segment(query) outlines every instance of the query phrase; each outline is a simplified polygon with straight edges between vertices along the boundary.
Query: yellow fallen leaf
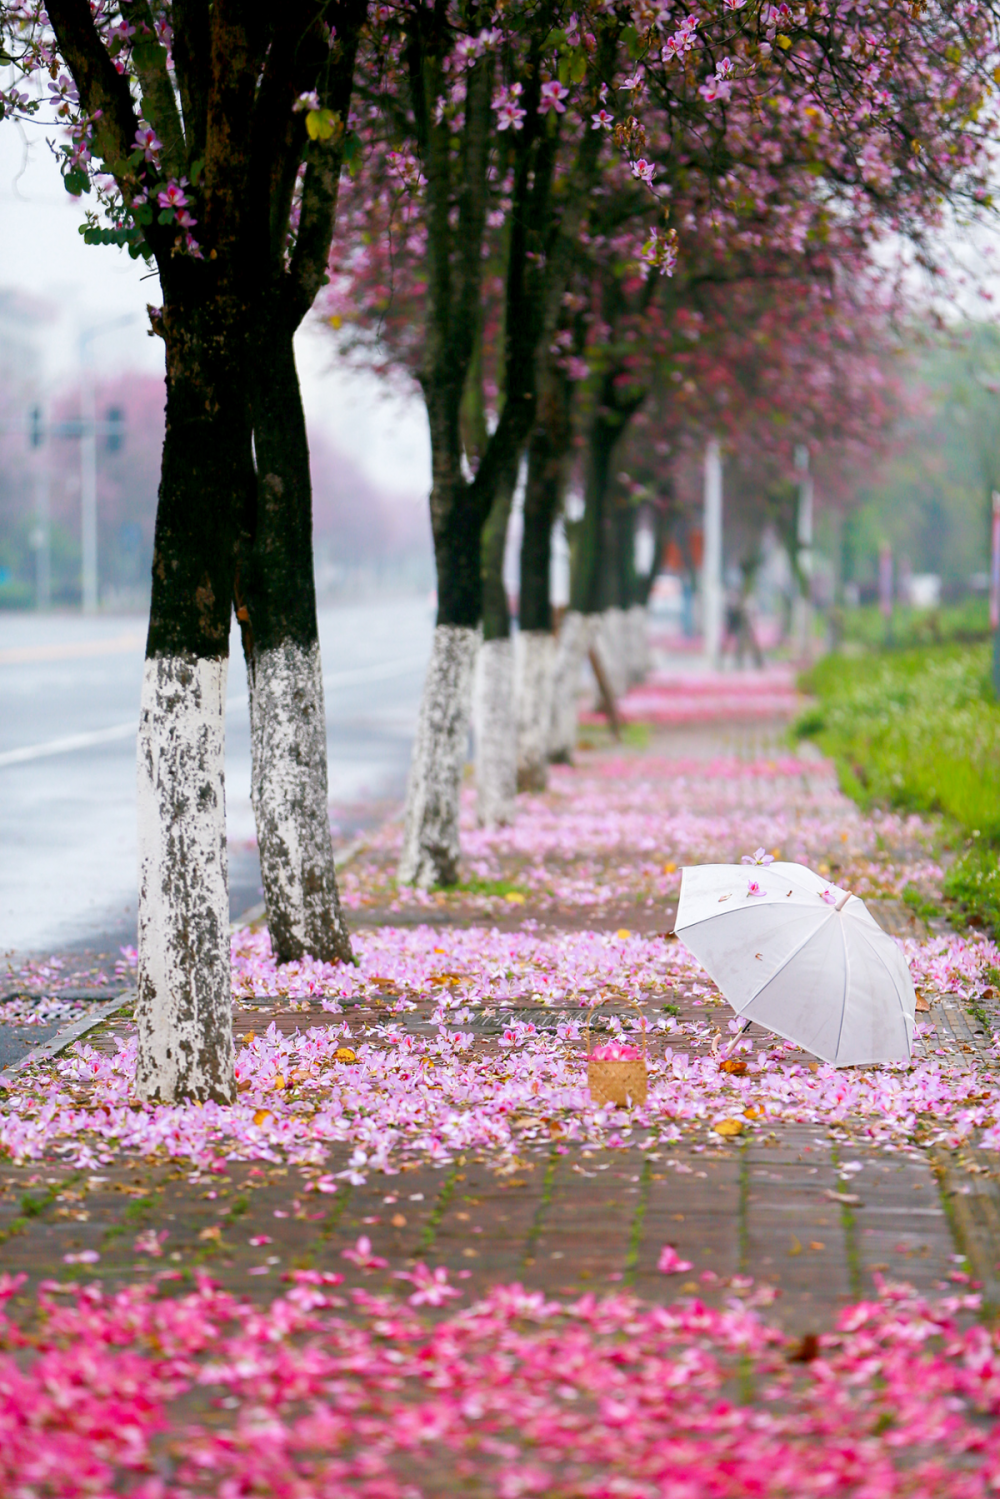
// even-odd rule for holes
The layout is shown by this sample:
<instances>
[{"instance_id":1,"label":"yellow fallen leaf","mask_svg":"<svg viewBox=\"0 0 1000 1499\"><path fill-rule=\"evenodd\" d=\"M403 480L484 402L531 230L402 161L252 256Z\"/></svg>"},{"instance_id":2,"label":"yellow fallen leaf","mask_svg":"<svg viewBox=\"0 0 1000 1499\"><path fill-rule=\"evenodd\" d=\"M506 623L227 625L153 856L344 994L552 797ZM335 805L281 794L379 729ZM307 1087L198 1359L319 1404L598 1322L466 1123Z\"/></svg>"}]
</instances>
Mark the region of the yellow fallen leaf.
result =
<instances>
[{"instance_id":1,"label":"yellow fallen leaf","mask_svg":"<svg viewBox=\"0 0 1000 1499\"><path fill-rule=\"evenodd\" d=\"M404 1214L397 1212L392 1216L391 1221L392 1225L398 1228L406 1226L407 1220Z\"/></svg>"},{"instance_id":2,"label":"yellow fallen leaf","mask_svg":"<svg viewBox=\"0 0 1000 1499\"><path fill-rule=\"evenodd\" d=\"M735 1137L742 1133L744 1126L742 1120L734 1118L728 1118L716 1122L713 1126L714 1131L724 1137Z\"/></svg>"},{"instance_id":3,"label":"yellow fallen leaf","mask_svg":"<svg viewBox=\"0 0 1000 1499\"><path fill-rule=\"evenodd\" d=\"M621 928L616 932L616 936L620 939L626 939L630 937L631 933L629 929Z\"/></svg>"},{"instance_id":4,"label":"yellow fallen leaf","mask_svg":"<svg viewBox=\"0 0 1000 1499\"><path fill-rule=\"evenodd\" d=\"M729 1058L720 1063L720 1070L733 1075L742 1075L746 1073L748 1064L742 1060Z\"/></svg>"},{"instance_id":5,"label":"yellow fallen leaf","mask_svg":"<svg viewBox=\"0 0 1000 1499\"><path fill-rule=\"evenodd\" d=\"M343 1046L337 1048L334 1054L334 1060L343 1063L355 1063L357 1059L356 1053L349 1047Z\"/></svg>"},{"instance_id":6,"label":"yellow fallen leaf","mask_svg":"<svg viewBox=\"0 0 1000 1499\"><path fill-rule=\"evenodd\" d=\"M825 1249L825 1243L821 1241L810 1241L808 1248L814 1251L821 1251Z\"/></svg>"},{"instance_id":7,"label":"yellow fallen leaf","mask_svg":"<svg viewBox=\"0 0 1000 1499\"><path fill-rule=\"evenodd\" d=\"M744 1111L744 1117L750 1119L754 1119L762 1116L762 1109L756 1106L750 1105Z\"/></svg>"},{"instance_id":8,"label":"yellow fallen leaf","mask_svg":"<svg viewBox=\"0 0 1000 1499\"><path fill-rule=\"evenodd\" d=\"M277 1073L274 1078L274 1087L276 1091L282 1091L285 1087L285 1079L283 1074Z\"/></svg>"},{"instance_id":9,"label":"yellow fallen leaf","mask_svg":"<svg viewBox=\"0 0 1000 1499\"><path fill-rule=\"evenodd\" d=\"M504 897L507 902L513 904L524 904L526 897L522 893L514 891L509 891Z\"/></svg>"},{"instance_id":10,"label":"yellow fallen leaf","mask_svg":"<svg viewBox=\"0 0 1000 1499\"><path fill-rule=\"evenodd\" d=\"M273 1117L271 1109L258 1109L253 1116L253 1123L257 1126L261 1126L268 1117Z\"/></svg>"},{"instance_id":11,"label":"yellow fallen leaf","mask_svg":"<svg viewBox=\"0 0 1000 1499\"><path fill-rule=\"evenodd\" d=\"M199 1232L199 1239L205 1241L209 1241L213 1240L218 1241L221 1237L222 1232L221 1227L217 1225L213 1225L205 1228Z\"/></svg>"},{"instance_id":12,"label":"yellow fallen leaf","mask_svg":"<svg viewBox=\"0 0 1000 1499\"><path fill-rule=\"evenodd\" d=\"M677 871L677 863L670 861L663 865L663 872L669 875Z\"/></svg>"},{"instance_id":13,"label":"yellow fallen leaf","mask_svg":"<svg viewBox=\"0 0 1000 1499\"><path fill-rule=\"evenodd\" d=\"M790 1256L796 1256L802 1253L802 1246L799 1240L793 1235L792 1244L788 1252Z\"/></svg>"}]
</instances>

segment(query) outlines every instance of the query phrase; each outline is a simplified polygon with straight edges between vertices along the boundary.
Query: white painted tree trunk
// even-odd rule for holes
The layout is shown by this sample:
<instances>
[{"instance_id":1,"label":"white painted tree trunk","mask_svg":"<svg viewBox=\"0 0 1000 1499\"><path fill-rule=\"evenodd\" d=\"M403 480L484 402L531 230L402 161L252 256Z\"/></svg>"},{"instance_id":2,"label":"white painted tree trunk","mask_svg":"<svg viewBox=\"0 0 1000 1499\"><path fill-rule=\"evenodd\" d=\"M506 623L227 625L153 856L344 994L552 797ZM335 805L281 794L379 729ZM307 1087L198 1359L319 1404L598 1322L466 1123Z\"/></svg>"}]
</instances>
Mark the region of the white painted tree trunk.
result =
<instances>
[{"instance_id":1,"label":"white painted tree trunk","mask_svg":"<svg viewBox=\"0 0 1000 1499\"><path fill-rule=\"evenodd\" d=\"M477 799L477 820L482 827L504 826L513 821L516 786L517 742L516 722L513 713L514 695L514 653L512 640L507 638L484 641L479 650L475 668L473 696L473 717L475 744L475 775Z\"/></svg>"},{"instance_id":2,"label":"white painted tree trunk","mask_svg":"<svg viewBox=\"0 0 1000 1499\"><path fill-rule=\"evenodd\" d=\"M576 745L581 667L591 639L593 616L586 616L576 611L568 611L563 619L556 647L552 684L552 711L549 759L557 763L569 763Z\"/></svg>"},{"instance_id":3,"label":"white painted tree trunk","mask_svg":"<svg viewBox=\"0 0 1000 1499\"><path fill-rule=\"evenodd\" d=\"M137 1004L138 1042L136 1092L143 1100L172 1102L185 1098L231 1102L235 1097L224 770L226 659L175 657L147 659L144 669L138 738L138 794L139 896Z\"/></svg>"},{"instance_id":4,"label":"white painted tree trunk","mask_svg":"<svg viewBox=\"0 0 1000 1499\"><path fill-rule=\"evenodd\" d=\"M549 750L552 733L553 701L553 678L556 655L556 641L551 631L520 631L515 643L515 699L517 710L517 790L542 791L546 787Z\"/></svg>"},{"instance_id":5,"label":"white painted tree trunk","mask_svg":"<svg viewBox=\"0 0 1000 1499\"><path fill-rule=\"evenodd\" d=\"M328 810L326 731L321 655L318 641L307 647L288 641L255 655L250 685L250 710L252 757L251 793L272 948L280 962L288 962L308 954L322 961L352 960L351 945L338 894Z\"/></svg>"},{"instance_id":6,"label":"white painted tree trunk","mask_svg":"<svg viewBox=\"0 0 1000 1499\"><path fill-rule=\"evenodd\" d=\"M471 702L472 673L479 641L479 631L467 626L437 625L434 632L432 651L423 693L408 784L404 838L399 871L399 882L428 888L434 884L454 884L458 876L459 840L459 794L467 747Z\"/></svg>"},{"instance_id":7,"label":"white painted tree trunk","mask_svg":"<svg viewBox=\"0 0 1000 1499\"><path fill-rule=\"evenodd\" d=\"M648 675L650 667L647 608L643 605L634 603L627 612L626 619L629 656L629 672L630 684L641 684Z\"/></svg>"},{"instance_id":8,"label":"white painted tree trunk","mask_svg":"<svg viewBox=\"0 0 1000 1499\"><path fill-rule=\"evenodd\" d=\"M596 634L596 643L608 682L616 701L624 694L628 686L627 620L624 611L616 606L606 610L599 616Z\"/></svg>"}]
</instances>

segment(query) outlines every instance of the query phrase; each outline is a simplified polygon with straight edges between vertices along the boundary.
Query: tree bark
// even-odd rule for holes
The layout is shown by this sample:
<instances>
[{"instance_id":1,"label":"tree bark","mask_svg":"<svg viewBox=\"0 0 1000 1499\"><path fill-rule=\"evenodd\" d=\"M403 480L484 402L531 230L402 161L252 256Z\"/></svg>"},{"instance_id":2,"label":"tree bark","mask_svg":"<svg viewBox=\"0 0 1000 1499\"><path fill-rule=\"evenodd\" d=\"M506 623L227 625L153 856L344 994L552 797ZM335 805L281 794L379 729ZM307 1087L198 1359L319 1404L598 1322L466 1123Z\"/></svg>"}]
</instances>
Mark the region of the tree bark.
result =
<instances>
[{"instance_id":1,"label":"tree bark","mask_svg":"<svg viewBox=\"0 0 1000 1499\"><path fill-rule=\"evenodd\" d=\"M511 620L503 572L507 533L517 475L517 463L510 463L500 477L481 542L483 642L477 660L473 703L477 820L482 827L506 826L513 820L516 785L516 731L511 709L514 698L514 656L511 638Z\"/></svg>"},{"instance_id":2,"label":"tree bark","mask_svg":"<svg viewBox=\"0 0 1000 1499\"><path fill-rule=\"evenodd\" d=\"M138 738L139 929L137 1093L144 1099L169 1102L185 1097L230 1102L235 1097L224 783L225 693L237 519L252 481L244 310L226 300L190 305L168 295L161 322L167 353L166 424L152 571L152 594Z\"/></svg>"},{"instance_id":3,"label":"tree bark","mask_svg":"<svg viewBox=\"0 0 1000 1499\"><path fill-rule=\"evenodd\" d=\"M518 711L517 784L519 790L544 791L553 726L553 673L556 659L550 592L552 530L562 502L566 466L572 435L570 416L571 383L563 371L550 364L542 384L538 417L529 443L520 567L520 628L515 653L515 696Z\"/></svg>"},{"instance_id":4,"label":"tree bark","mask_svg":"<svg viewBox=\"0 0 1000 1499\"><path fill-rule=\"evenodd\" d=\"M457 882L459 849L457 808L468 737L472 676L479 636L478 630L466 625L438 624L434 633L431 656L419 716L406 799L406 819L399 873L400 882L424 888Z\"/></svg>"},{"instance_id":5,"label":"tree bark","mask_svg":"<svg viewBox=\"0 0 1000 1499\"><path fill-rule=\"evenodd\" d=\"M354 955L339 898L329 820L325 713L312 554L312 501L308 443L294 357L292 329L276 307L271 318L257 320L252 361L254 437L257 468L256 501L236 594L248 674L252 756L251 793L272 948L281 964L309 954L322 962L351 961Z\"/></svg>"}]
</instances>

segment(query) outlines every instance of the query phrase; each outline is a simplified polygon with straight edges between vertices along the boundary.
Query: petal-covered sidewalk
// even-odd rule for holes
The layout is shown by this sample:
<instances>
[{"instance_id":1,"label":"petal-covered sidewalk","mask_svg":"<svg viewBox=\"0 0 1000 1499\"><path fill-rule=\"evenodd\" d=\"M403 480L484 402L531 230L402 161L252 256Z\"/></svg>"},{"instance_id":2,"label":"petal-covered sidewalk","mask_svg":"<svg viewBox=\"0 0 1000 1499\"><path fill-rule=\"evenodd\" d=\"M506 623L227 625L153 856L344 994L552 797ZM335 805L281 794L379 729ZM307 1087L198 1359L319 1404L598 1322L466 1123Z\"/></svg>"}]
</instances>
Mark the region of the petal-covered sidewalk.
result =
<instances>
[{"instance_id":1,"label":"petal-covered sidewalk","mask_svg":"<svg viewBox=\"0 0 1000 1499\"><path fill-rule=\"evenodd\" d=\"M934 827L916 818L863 815L839 793L830 766L790 750L749 712L746 727L653 728L640 746L585 750L541 795L520 798L516 825L493 833L476 829L471 795L463 808L463 884L454 892L400 892L392 880L400 826L389 822L344 872L359 967L274 966L265 931L240 930L233 942L239 1100L234 1107L141 1107L133 1097L134 1028L122 1013L54 1062L23 1074L0 1108L0 1268L13 1275L0 1369L7 1415L5 1492L22 1463L39 1465L24 1494L248 1494L628 1494L989 1494L994 1476L998 1347L980 1319L1000 1116L994 1018L1000 956L992 942L923 929L899 899L906 887L933 894L941 878ZM865 897L902 943L924 1003L912 1065L837 1071L754 1029L721 1068L732 1012L671 931L682 864L735 860L759 847L809 864ZM646 1044L651 1084L645 1105L627 1112L589 1100L583 1033L592 1006L598 1038ZM758 719L772 712L773 680L761 674Z\"/></svg>"}]
</instances>

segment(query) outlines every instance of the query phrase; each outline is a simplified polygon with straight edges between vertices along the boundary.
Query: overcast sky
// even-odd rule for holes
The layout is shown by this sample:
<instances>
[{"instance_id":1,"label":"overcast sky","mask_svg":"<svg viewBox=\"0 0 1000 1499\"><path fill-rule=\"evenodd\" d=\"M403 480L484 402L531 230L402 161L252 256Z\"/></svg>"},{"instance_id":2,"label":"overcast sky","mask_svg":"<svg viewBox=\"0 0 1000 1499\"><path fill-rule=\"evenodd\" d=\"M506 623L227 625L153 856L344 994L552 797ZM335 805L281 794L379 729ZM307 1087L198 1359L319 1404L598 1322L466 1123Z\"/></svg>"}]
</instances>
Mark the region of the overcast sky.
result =
<instances>
[{"instance_id":1,"label":"overcast sky","mask_svg":"<svg viewBox=\"0 0 1000 1499\"><path fill-rule=\"evenodd\" d=\"M54 386L72 376L78 365L80 330L130 314L135 318L129 326L107 331L92 341L94 363L101 372L131 368L162 374L162 342L147 335L146 304L161 302L158 278L117 248L86 246L78 232L86 200L74 200L66 193L40 129L28 127L28 146L18 129L6 121L0 131L0 289L26 291L54 306L58 315L44 349L46 379ZM296 340L306 414L311 426L320 429L376 483L389 489L425 493L429 488L429 438L421 400L388 398L379 382L338 367L329 341L321 330L305 328Z\"/></svg>"}]
</instances>

